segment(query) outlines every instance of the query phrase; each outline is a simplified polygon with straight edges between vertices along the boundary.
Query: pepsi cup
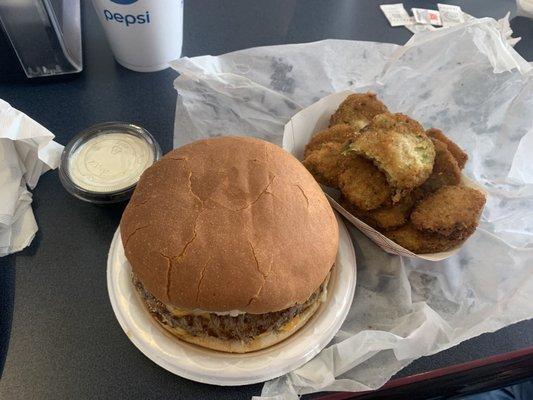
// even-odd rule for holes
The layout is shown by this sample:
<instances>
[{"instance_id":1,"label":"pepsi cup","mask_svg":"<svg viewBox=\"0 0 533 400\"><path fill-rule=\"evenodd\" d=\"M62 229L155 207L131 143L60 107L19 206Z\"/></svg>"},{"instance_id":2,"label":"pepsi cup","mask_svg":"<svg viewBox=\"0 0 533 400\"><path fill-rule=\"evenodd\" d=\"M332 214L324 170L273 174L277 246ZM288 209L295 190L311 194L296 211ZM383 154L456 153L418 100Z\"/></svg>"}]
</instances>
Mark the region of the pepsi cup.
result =
<instances>
[{"instance_id":1,"label":"pepsi cup","mask_svg":"<svg viewBox=\"0 0 533 400\"><path fill-rule=\"evenodd\" d=\"M183 32L183 0L93 0L94 7L104 29L114 56L118 63L131 70L142 72L150 72L162 70L169 66L169 62L180 57L182 48Z\"/></svg>"}]
</instances>

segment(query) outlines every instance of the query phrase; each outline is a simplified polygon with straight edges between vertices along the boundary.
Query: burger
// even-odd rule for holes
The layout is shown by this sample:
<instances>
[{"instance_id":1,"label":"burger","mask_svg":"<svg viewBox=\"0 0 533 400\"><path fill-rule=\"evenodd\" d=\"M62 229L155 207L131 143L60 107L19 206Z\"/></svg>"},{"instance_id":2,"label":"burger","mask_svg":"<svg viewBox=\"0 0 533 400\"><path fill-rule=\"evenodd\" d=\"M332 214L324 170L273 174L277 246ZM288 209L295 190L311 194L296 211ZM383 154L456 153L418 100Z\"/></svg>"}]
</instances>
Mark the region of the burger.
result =
<instances>
[{"instance_id":1,"label":"burger","mask_svg":"<svg viewBox=\"0 0 533 400\"><path fill-rule=\"evenodd\" d=\"M298 160L277 146L266 141L245 137L220 137L194 142L170 152L143 173L121 219L120 230L126 257L131 265L133 285L149 312L161 326L182 340L215 350L239 353L254 351L273 345L293 334L310 319L324 299L338 247L338 226L333 212L320 187Z\"/></svg>"}]
</instances>

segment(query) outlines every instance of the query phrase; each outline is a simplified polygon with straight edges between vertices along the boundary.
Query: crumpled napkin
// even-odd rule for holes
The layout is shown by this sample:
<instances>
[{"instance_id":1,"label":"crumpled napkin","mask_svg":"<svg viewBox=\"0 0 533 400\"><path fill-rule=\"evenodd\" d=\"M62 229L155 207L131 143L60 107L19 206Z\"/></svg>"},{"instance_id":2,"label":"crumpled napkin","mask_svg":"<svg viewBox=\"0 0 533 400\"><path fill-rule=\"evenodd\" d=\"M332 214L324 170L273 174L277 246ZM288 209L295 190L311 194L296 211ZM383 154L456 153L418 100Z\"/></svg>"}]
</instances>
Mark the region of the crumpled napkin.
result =
<instances>
[{"instance_id":1,"label":"crumpled napkin","mask_svg":"<svg viewBox=\"0 0 533 400\"><path fill-rule=\"evenodd\" d=\"M180 59L172 64L181 75L173 82L179 94L173 143L177 146L191 140L223 134L246 134L281 144L284 125L295 113L329 94L349 89L357 91L375 91L391 110L411 115L425 126L440 128L467 151L470 158L464 172L482 185L489 194L480 227L455 256L441 262L428 262L388 255L353 227L349 227L356 248L357 266L357 283L354 301L347 317L333 341L316 357L295 371L265 383L261 398L297 400L298 395L324 390L360 391L378 388L400 369L419 357L436 353L482 333L492 331L533 316L533 212L533 169L531 159L533 144L533 120L529 111L533 108L533 68L511 47L507 22L484 18L446 29L416 33L405 46L368 42L329 40L319 42L248 49L215 57L208 56Z\"/></svg>"},{"instance_id":2,"label":"crumpled napkin","mask_svg":"<svg viewBox=\"0 0 533 400\"><path fill-rule=\"evenodd\" d=\"M32 196L27 188L34 189L41 174L47 171L58 167L63 146L53 141L54 135L49 131L23 113L15 109L8 103L0 99L0 256L2 256L19 251L28 246L33 239L38 228L31 208Z\"/></svg>"}]
</instances>

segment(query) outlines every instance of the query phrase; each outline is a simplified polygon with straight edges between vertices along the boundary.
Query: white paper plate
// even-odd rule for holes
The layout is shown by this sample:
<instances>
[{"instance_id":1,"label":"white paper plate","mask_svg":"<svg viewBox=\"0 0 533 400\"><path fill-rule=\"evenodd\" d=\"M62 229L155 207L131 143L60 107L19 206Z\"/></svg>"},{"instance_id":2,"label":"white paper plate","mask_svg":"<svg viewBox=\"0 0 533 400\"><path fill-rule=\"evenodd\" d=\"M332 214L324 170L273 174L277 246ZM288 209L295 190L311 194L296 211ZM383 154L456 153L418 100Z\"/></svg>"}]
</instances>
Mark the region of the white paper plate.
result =
<instances>
[{"instance_id":1,"label":"white paper plate","mask_svg":"<svg viewBox=\"0 0 533 400\"><path fill-rule=\"evenodd\" d=\"M353 245L347 230L341 218L336 214L340 232L339 250L328 288L327 299L305 326L284 341L266 349L246 354L230 354L202 348L179 340L160 327L145 308L132 285L130 274L131 268L125 257L119 231L115 233L108 256L107 275L108 290L112 307L123 330L137 348L158 365L175 374L199 382L220 385L242 385L256 383L275 378L299 367L319 353L332 339L342 324L352 304L356 279L356 261Z\"/></svg>"}]
</instances>

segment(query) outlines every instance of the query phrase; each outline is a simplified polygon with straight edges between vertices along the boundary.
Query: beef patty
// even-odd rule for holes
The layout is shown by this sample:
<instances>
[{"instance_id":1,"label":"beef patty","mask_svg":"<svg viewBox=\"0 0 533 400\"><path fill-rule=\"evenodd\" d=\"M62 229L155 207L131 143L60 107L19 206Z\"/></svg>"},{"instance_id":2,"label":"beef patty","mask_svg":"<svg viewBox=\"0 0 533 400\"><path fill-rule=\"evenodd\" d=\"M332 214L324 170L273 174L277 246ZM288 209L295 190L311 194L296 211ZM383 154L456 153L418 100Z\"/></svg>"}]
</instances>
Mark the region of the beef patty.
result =
<instances>
[{"instance_id":1,"label":"beef patty","mask_svg":"<svg viewBox=\"0 0 533 400\"><path fill-rule=\"evenodd\" d=\"M179 316L175 315L172 310L150 293L139 280L132 276L133 283L151 314L161 323L174 328L180 328L193 336L209 336L229 340L248 341L264 333L280 330L284 324L305 311L314 303L321 299L329 279L329 275L316 291L304 302L280 311L261 314L254 314L246 313L235 316L225 315L220 315L210 312L190 314Z\"/></svg>"}]
</instances>

